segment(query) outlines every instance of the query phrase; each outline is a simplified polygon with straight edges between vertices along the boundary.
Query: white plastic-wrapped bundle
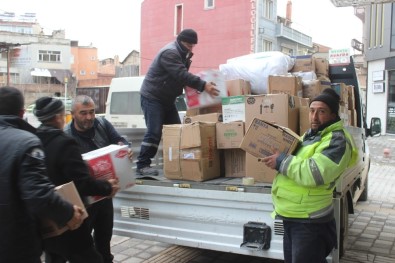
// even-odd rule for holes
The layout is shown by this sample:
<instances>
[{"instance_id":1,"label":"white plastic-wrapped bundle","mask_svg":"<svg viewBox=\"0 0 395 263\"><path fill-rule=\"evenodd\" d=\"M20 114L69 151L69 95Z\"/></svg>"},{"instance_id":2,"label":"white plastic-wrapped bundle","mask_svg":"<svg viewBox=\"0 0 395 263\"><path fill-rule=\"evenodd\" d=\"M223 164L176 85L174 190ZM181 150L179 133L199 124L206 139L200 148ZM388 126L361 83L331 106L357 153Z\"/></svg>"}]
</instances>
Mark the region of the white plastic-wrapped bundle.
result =
<instances>
[{"instance_id":1,"label":"white plastic-wrapped bundle","mask_svg":"<svg viewBox=\"0 0 395 263\"><path fill-rule=\"evenodd\" d=\"M256 53L234 58L228 59L226 64L220 64L219 69L224 75L226 80L239 79L243 79L249 81L251 85L251 90L253 94L267 94L267 83L269 75L282 75L287 74L294 64L294 60L289 56L277 51L271 51L269 52L264 52Z\"/></svg>"}]
</instances>

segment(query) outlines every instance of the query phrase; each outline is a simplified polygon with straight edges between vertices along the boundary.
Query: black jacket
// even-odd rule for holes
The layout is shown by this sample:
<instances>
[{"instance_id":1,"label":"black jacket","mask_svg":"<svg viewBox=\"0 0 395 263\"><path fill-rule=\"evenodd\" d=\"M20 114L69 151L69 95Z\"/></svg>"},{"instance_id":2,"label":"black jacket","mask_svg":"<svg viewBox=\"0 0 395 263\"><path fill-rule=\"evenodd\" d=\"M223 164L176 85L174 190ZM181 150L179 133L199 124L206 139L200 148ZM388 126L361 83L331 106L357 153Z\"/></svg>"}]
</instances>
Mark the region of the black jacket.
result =
<instances>
[{"instance_id":1,"label":"black jacket","mask_svg":"<svg viewBox=\"0 0 395 263\"><path fill-rule=\"evenodd\" d=\"M13 262L38 262L42 253L41 245L42 243L38 228L37 218L48 218L53 220L60 225L65 225L72 217L74 212L72 205L64 201L54 192L54 185L47 179L45 166L44 153L40 140L33 134L34 128L21 119L15 116L0 116L0 196L0 263Z\"/></svg>"},{"instance_id":2,"label":"black jacket","mask_svg":"<svg viewBox=\"0 0 395 263\"><path fill-rule=\"evenodd\" d=\"M190 59L192 55L188 57L188 51L182 48L180 44L176 41L171 43L170 43L161 49L154 59L144 79L141 89L141 95L149 99L159 100L166 105L174 104L177 97L182 94L184 87L187 86L191 87L201 92L204 91L205 82L199 77L188 72L191 61Z\"/></svg>"},{"instance_id":3,"label":"black jacket","mask_svg":"<svg viewBox=\"0 0 395 263\"><path fill-rule=\"evenodd\" d=\"M86 201L86 197L98 195L107 196L111 194L112 190L111 184L104 180L97 180L90 176L88 168L82 158L79 146L74 138L66 134L62 130L47 126L41 125L37 130L37 135L41 140L44 146L46 157L47 173L52 182L56 185L60 185L74 180L74 182L82 200ZM83 224L76 230L67 232L60 236L45 240L45 250L62 254L64 248L68 249L65 255L72 253L77 253L94 245L86 219ZM58 249L64 247L60 251Z\"/></svg>"},{"instance_id":4,"label":"black jacket","mask_svg":"<svg viewBox=\"0 0 395 263\"><path fill-rule=\"evenodd\" d=\"M88 168L81 156L81 150L76 140L59 129L43 125L41 125L37 130L37 136L39 137L43 144L46 156L47 172L48 176L55 185L59 185L73 181L81 197L98 195L105 196L110 195L112 190L111 184L106 181L101 180L97 180L90 176Z\"/></svg>"}]
</instances>

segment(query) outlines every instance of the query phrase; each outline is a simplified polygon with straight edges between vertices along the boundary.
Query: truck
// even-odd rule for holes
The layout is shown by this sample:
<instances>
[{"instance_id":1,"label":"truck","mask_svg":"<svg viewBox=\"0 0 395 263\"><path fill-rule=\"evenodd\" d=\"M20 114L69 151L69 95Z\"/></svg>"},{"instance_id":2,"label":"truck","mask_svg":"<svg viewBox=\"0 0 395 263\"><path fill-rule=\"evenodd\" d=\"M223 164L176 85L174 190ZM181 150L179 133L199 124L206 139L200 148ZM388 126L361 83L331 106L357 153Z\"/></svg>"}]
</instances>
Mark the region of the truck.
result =
<instances>
[{"instance_id":1,"label":"truck","mask_svg":"<svg viewBox=\"0 0 395 263\"><path fill-rule=\"evenodd\" d=\"M283 260L283 225L281 220L273 219L271 215L273 208L270 183L256 183L252 185L243 184L242 178L221 177L211 180L199 182L166 179L161 172L160 176L137 178L135 186L120 192L114 197L114 234L192 247L273 259ZM381 123L379 118L372 118L369 129L366 123L363 104L352 57L349 65L329 66L329 76L333 83L343 83L354 86L355 105L357 116L357 127L348 126L348 130L353 136L359 151L359 159L356 165L346 170L339 180L333 193L333 202L335 209L335 216L337 224L338 248L334 250L328 258L329 262L338 262L345 251L348 231L348 216L353 213L356 202L367 200L368 196L368 176L370 165L369 149L366 140L367 136L379 135L381 131ZM137 157L139 148L145 129L121 129L117 131L132 141L133 149ZM153 162L154 168L160 169L163 165L162 148L159 148L158 153Z\"/></svg>"}]
</instances>

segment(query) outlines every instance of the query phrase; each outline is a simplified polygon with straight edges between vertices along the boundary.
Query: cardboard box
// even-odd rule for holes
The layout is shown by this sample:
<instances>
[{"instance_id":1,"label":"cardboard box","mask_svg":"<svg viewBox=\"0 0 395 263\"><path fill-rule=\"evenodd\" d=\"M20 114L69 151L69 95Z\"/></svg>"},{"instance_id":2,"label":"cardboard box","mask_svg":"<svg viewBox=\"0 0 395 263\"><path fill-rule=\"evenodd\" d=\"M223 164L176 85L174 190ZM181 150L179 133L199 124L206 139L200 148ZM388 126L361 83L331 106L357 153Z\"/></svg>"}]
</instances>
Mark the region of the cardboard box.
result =
<instances>
[{"instance_id":1,"label":"cardboard box","mask_svg":"<svg viewBox=\"0 0 395 263\"><path fill-rule=\"evenodd\" d=\"M254 178L255 182L268 183L272 183L277 173L277 171L268 167L260 160L262 158L258 158L248 153L246 153L246 176Z\"/></svg>"},{"instance_id":2,"label":"cardboard box","mask_svg":"<svg viewBox=\"0 0 395 263\"><path fill-rule=\"evenodd\" d=\"M315 67L315 71L318 77L319 76L324 76L328 77L329 75L329 61L325 58L321 58L315 57L317 58L314 58Z\"/></svg>"},{"instance_id":3,"label":"cardboard box","mask_svg":"<svg viewBox=\"0 0 395 263\"><path fill-rule=\"evenodd\" d=\"M241 142L244 136L245 132L245 127L244 122L240 121L236 122L224 123L220 122L216 123L216 127L217 147L219 149L226 149L239 148Z\"/></svg>"},{"instance_id":4,"label":"cardboard box","mask_svg":"<svg viewBox=\"0 0 395 263\"><path fill-rule=\"evenodd\" d=\"M351 112L347 109L349 108L341 105L339 107L339 116L341 120L342 118L344 125L345 126L350 126L351 124Z\"/></svg>"},{"instance_id":5,"label":"cardboard box","mask_svg":"<svg viewBox=\"0 0 395 263\"><path fill-rule=\"evenodd\" d=\"M227 97L227 89L225 83L225 79L223 75L220 71L216 70L207 70L197 74L199 77L207 82L213 82L216 84L216 88L220 91L219 96L213 97L204 91L200 93L195 89L188 87L185 88L185 94L188 108L198 108L205 107L218 104L221 104L221 97Z\"/></svg>"},{"instance_id":6,"label":"cardboard box","mask_svg":"<svg viewBox=\"0 0 395 263\"><path fill-rule=\"evenodd\" d=\"M289 128L296 133L300 132L299 131L299 115L300 99L299 97L286 94L267 94L265 95L260 95L248 98L248 102L246 114L246 127L249 127L255 117L256 118L263 119L281 126Z\"/></svg>"},{"instance_id":7,"label":"cardboard box","mask_svg":"<svg viewBox=\"0 0 395 263\"><path fill-rule=\"evenodd\" d=\"M244 150L240 149L226 149L225 151L224 149L225 169L225 177L245 177L246 173L246 153Z\"/></svg>"},{"instance_id":8,"label":"cardboard box","mask_svg":"<svg viewBox=\"0 0 395 263\"><path fill-rule=\"evenodd\" d=\"M164 171L165 177L169 179L175 179L197 181L203 181L219 177L220 175L220 162L219 153L216 147L216 124L211 122L194 122L190 124L174 125L163 125L163 143Z\"/></svg>"},{"instance_id":9,"label":"cardboard box","mask_svg":"<svg viewBox=\"0 0 395 263\"><path fill-rule=\"evenodd\" d=\"M196 121L207 122L222 122L222 113L209 113L207 114L202 114L194 116L185 116L183 122L183 123L188 124Z\"/></svg>"},{"instance_id":10,"label":"cardboard box","mask_svg":"<svg viewBox=\"0 0 395 263\"><path fill-rule=\"evenodd\" d=\"M222 104L223 122L226 123L237 121L245 121L246 111L246 101L248 97L246 96L234 96L230 97L222 98Z\"/></svg>"},{"instance_id":11,"label":"cardboard box","mask_svg":"<svg viewBox=\"0 0 395 263\"><path fill-rule=\"evenodd\" d=\"M81 155L82 157L88 165L91 175L92 176L97 179L107 180L117 178L119 179L120 190L123 190L132 186L135 184L135 175L132 169L132 164L128 156L128 145L117 145L113 144ZM89 202L92 203L98 201L106 197L98 196L90 198Z\"/></svg>"},{"instance_id":12,"label":"cardboard box","mask_svg":"<svg viewBox=\"0 0 395 263\"><path fill-rule=\"evenodd\" d=\"M291 70L291 72L295 72L302 71L302 72L315 71L315 62L312 56L310 55L304 55L302 56L297 56L293 58L295 58L295 62L294 66Z\"/></svg>"},{"instance_id":13,"label":"cardboard box","mask_svg":"<svg viewBox=\"0 0 395 263\"><path fill-rule=\"evenodd\" d=\"M193 116L205 114L214 113L222 113L222 105L220 104L216 105L215 105L207 107L197 108L191 109L187 109L186 114L186 116Z\"/></svg>"},{"instance_id":14,"label":"cardboard box","mask_svg":"<svg viewBox=\"0 0 395 263\"><path fill-rule=\"evenodd\" d=\"M258 158L266 157L272 155L277 152L291 154L295 150L298 145L300 141L300 136L288 128L277 125L261 119L255 118L252 122L247 131L240 146L244 150L254 156Z\"/></svg>"},{"instance_id":15,"label":"cardboard box","mask_svg":"<svg viewBox=\"0 0 395 263\"><path fill-rule=\"evenodd\" d=\"M181 168L180 161L181 163L180 154L180 146L181 140L182 124L175 124L173 125L163 125L162 133L163 145L164 174L166 178L173 179L182 179Z\"/></svg>"},{"instance_id":16,"label":"cardboard box","mask_svg":"<svg viewBox=\"0 0 395 263\"><path fill-rule=\"evenodd\" d=\"M350 85L347 86L348 92L348 109L350 110L354 110L355 108L355 101L354 86Z\"/></svg>"},{"instance_id":17,"label":"cardboard box","mask_svg":"<svg viewBox=\"0 0 395 263\"><path fill-rule=\"evenodd\" d=\"M233 121L245 121L245 125L247 128L255 117L274 122L281 126L288 127L298 134L299 130L299 116L300 98L296 96L292 96L287 94L264 94L260 95L238 96L224 98L222 101L223 116L224 124Z\"/></svg>"},{"instance_id":18,"label":"cardboard box","mask_svg":"<svg viewBox=\"0 0 395 263\"><path fill-rule=\"evenodd\" d=\"M84 212L82 218L84 219L88 217L88 214L77 190L73 181L70 182L56 187L55 186L55 191L65 200L74 205L76 205L84 209ZM58 236L69 230L68 226L59 226L53 221L49 219L42 219L40 223L40 230L43 238L48 238Z\"/></svg>"},{"instance_id":19,"label":"cardboard box","mask_svg":"<svg viewBox=\"0 0 395 263\"><path fill-rule=\"evenodd\" d=\"M354 108L353 110L350 110L349 109L351 118L350 122L350 126L358 127L356 126L358 126L357 123L357 112Z\"/></svg>"},{"instance_id":20,"label":"cardboard box","mask_svg":"<svg viewBox=\"0 0 395 263\"><path fill-rule=\"evenodd\" d=\"M309 112L310 114L310 109L309 105L310 99L306 98L302 98L301 101L301 105L299 111L299 122L300 126L299 135L302 136L307 130L311 128L310 121L309 117L310 119Z\"/></svg>"},{"instance_id":21,"label":"cardboard box","mask_svg":"<svg viewBox=\"0 0 395 263\"><path fill-rule=\"evenodd\" d=\"M251 94L251 86L250 82L242 79L235 79L233 80L227 80L225 81L227 89L228 95L229 96L234 96Z\"/></svg>"},{"instance_id":22,"label":"cardboard box","mask_svg":"<svg viewBox=\"0 0 395 263\"><path fill-rule=\"evenodd\" d=\"M315 98L317 96L322 93L322 91L326 88L321 85L321 81L319 80L311 80L309 81L303 81L303 93L302 97L304 98L308 98L311 100Z\"/></svg>"},{"instance_id":23,"label":"cardboard box","mask_svg":"<svg viewBox=\"0 0 395 263\"><path fill-rule=\"evenodd\" d=\"M302 97L303 93L302 88L302 78L300 77L291 75L287 76L279 76L269 75L268 82L268 93L271 94L285 93L290 95Z\"/></svg>"}]
</instances>

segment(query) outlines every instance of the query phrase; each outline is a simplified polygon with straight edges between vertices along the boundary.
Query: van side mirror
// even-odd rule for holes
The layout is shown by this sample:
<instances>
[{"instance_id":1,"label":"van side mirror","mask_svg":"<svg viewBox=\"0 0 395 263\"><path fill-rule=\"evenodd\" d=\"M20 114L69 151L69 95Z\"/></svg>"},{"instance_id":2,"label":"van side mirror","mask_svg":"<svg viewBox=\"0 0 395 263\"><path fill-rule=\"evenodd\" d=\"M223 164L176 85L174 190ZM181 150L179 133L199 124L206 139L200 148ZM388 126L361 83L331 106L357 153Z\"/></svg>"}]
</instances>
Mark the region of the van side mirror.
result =
<instances>
[{"instance_id":1,"label":"van side mirror","mask_svg":"<svg viewBox=\"0 0 395 263\"><path fill-rule=\"evenodd\" d=\"M368 136L374 136L378 134L381 135L381 119L376 117L373 117L371 120L370 129L368 131Z\"/></svg>"}]
</instances>

